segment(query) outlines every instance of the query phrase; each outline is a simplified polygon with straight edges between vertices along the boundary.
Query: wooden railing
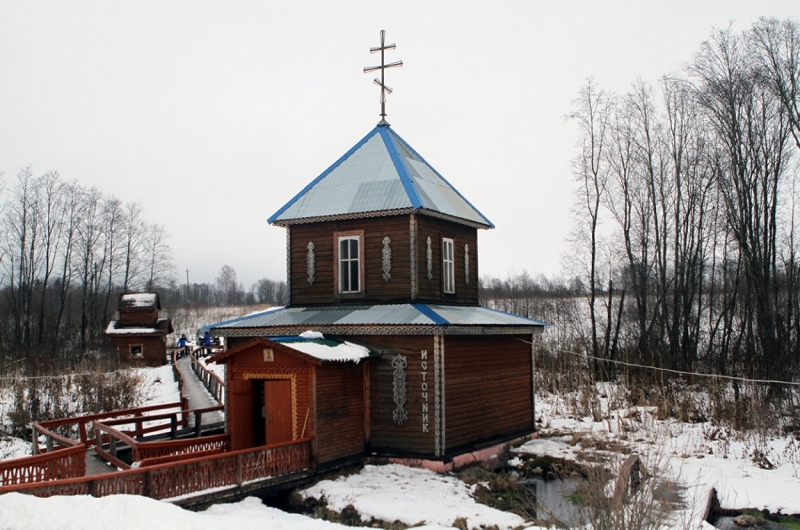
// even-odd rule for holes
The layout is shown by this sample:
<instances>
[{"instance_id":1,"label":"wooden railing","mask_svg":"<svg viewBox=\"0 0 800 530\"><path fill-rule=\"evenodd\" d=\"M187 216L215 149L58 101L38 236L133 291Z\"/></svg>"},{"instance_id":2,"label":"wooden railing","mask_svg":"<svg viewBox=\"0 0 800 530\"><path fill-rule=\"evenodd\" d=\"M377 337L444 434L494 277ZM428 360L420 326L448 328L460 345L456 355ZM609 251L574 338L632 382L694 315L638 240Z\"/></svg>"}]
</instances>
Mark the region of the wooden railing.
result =
<instances>
[{"instance_id":1,"label":"wooden railing","mask_svg":"<svg viewBox=\"0 0 800 530\"><path fill-rule=\"evenodd\" d=\"M98 432L96 452L103 459L122 469L128 469L130 466L117 457L118 446L131 449L131 462L139 462L143 459L188 453L194 451L207 451L213 449L227 450L229 446L229 436L223 435L202 437L202 414L222 410L221 406L148 416L148 421L169 420L168 423L161 423L145 427L138 423L134 430L120 430L115 426L132 424L131 419L120 419L95 423L95 428ZM179 426L186 426L188 414L194 414L195 420L194 438L177 440ZM141 441L142 435L155 432L169 433L171 441Z\"/></svg>"},{"instance_id":2,"label":"wooden railing","mask_svg":"<svg viewBox=\"0 0 800 530\"><path fill-rule=\"evenodd\" d=\"M78 477L84 477L86 467L85 454L86 450L83 444L78 443L69 447L57 449L47 453L0 462L0 486L6 486Z\"/></svg>"},{"instance_id":3,"label":"wooden railing","mask_svg":"<svg viewBox=\"0 0 800 530\"><path fill-rule=\"evenodd\" d=\"M313 466L312 457L311 438L297 441L190 459L102 475L53 481L42 484L19 484L12 486L0 486L0 492L17 491L43 497L58 495L92 495L98 497L115 494L129 494L142 495L157 499L169 499L200 492L214 488L239 487L247 483L309 469Z\"/></svg>"},{"instance_id":4,"label":"wooden railing","mask_svg":"<svg viewBox=\"0 0 800 530\"><path fill-rule=\"evenodd\" d=\"M126 423L134 423L137 427L138 431L143 432L142 426L144 422L153 420L157 415L146 415L146 413L171 409L179 409L183 415L181 424L186 425L188 400L177 402L154 405L105 413L69 418L36 422L33 425L32 437L34 441L32 448L34 455L45 452L50 452L59 445L64 446L73 446L80 443L88 447L97 446L97 440L95 424L107 420L122 420ZM54 429L65 426L77 427L79 441L64 437L56 433ZM46 450L38 446L38 437L44 437ZM175 412L171 414L179 414Z\"/></svg>"},{"instance_id":5,"label":"wooden railing","mask_svg":"<svg viewBox=\"0 0 800 530\"><path fill-rule=\"evenodd\" d=\"M223 403L224 396L225 384L219 376L211 371L197 359L194 352L191 357L191 365L192 369L203 384L218 403Z\"/></svg>"},{"instance_id":6,"label":"wooden railing","mask_svg":"<svg viewBox=\"0 0 800 530\"><path fill-rule=\"evenodd\" d=\"M87 448L98 444L98 429L103 425L102 421L111 418L114 424L132 424L136 426L133 432L135 436L165 428L161 426L145 427L144 423L154 420L161 416L176 417L182 414L181 425L187 424L187 410L159 415L144 415L148 412L185 407L185 402L176 402L107 413L33 423L32 431L32 448L34 455L0 462L0 485L9 485L83 477L86 471L85 453ZM60 427L68 427L72 430L77 430L79 440L70 439L53 431ZM205 447L209 444L196 441L194 445ZM43 436L45 447L40 447L39 440ZM202 414L203 410L193 412Z\"/></svg>"}]
</instances>

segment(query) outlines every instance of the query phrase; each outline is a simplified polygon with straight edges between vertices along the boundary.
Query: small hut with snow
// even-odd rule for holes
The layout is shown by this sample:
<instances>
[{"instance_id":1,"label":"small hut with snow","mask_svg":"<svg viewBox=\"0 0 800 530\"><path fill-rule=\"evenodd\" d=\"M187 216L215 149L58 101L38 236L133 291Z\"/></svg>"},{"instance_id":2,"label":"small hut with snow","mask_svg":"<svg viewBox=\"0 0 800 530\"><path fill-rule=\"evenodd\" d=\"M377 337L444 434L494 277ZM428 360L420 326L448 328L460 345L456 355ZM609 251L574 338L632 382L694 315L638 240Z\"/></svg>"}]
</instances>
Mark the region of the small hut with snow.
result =
<instances>
[{"instance_id":1,"label":"small hut with snow","mask_svg":"<svg viewBox=\"0 0 800 530\"><path fill-rule=\"evenodd\" d=\"M159 318L159 312L161 308L158 293L125 293L120 295L118 306L119 318L109 323L105 333L110 339L112 349L116 351L122 360L143 360L149 366L160 366L166 362L166 336L174 331L169 318Z\"/></svg>"}]
</instances>

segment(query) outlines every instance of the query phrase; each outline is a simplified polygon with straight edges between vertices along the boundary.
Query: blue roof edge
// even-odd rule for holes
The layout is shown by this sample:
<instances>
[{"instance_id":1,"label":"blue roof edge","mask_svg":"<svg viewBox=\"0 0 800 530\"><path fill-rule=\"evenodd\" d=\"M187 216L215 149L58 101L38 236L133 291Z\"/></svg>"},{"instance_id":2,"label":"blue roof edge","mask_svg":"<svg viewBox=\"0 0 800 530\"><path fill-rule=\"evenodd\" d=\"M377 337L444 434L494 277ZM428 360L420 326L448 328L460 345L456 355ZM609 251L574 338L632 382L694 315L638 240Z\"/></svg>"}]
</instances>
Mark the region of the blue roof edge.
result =
<instances>
[{"instance_id":1,"label":"blue roof edge","mask_svg":"<svg viewBox=\"0 0 800 530\"><path fill-rule=\"evenodd\" d=\"M389 132L391 130L388 125L377 126L389 154L402 183L413 208L418 209L423 207L422 200L417 191L404 160L396 146L392 137Z\"/></svg>"},{"instance_id":2,"label":"blue roof edge","mask_svg":"<svg viewBox=\"0 0 800 530\"><path fill-rule=\"evenodd\" d=\"M268 313L277 312L287 310L287 307L280 307L276 308L273 308L263 311L239 317L225 321L218 322L201 327L199 330L204 332L211 329L229 324L235 323L249 318L252 318L257 315L262 315Z\"/></svg>"},{"instance_id":3,"label":"blue roof edge","mask_svg":"<svg viewBox=\"0 0 800 530\"><path fill-rule=\"evenodd\" d=\"M269 224L274 223L282 214L302 197L306 193L318 183L326 177L347 159L382 128L380 126L376 126L364 137L342 156L321 174L304 188L267 220Z\"/></svg>"},{"instance_id":4,"label":"blue roof edge","mask_svg":"<svg viewBox=\"0 0 800 530\"><path fill-rule=\"evenodd\" d=\"M448 325L450 321L448 321L442 317L432 309L425 304L421 303L414 303L410 304L421 313L432 320L436 325Z\"/></svg>"},{"instance_id":5,"label":"blue roof edge","mask_svg":"<svg viewBox=\"0 0 800 530\"><path fill-rule=\"evenodd\" d=\"M390 132L408 149L420 159L460 197L476 212L481 216L490 228L495 228L495 225L465 197L445 178L412 147L397 133L393 130Z\"/></svg>"},{"instance_id":6,"label":"blue roof edge","mask_svg":"<svg viewBox=\"0 0 800 530\"><path fill-rule=\"evenodd\" d=\"M545 322L520 315L497 309L484 306L479 306L482 308L494 312L503 314L516 316L516 317L525 319L535 323L540 326L549 327L551 324Z\"/></svg>"}]
</instances>

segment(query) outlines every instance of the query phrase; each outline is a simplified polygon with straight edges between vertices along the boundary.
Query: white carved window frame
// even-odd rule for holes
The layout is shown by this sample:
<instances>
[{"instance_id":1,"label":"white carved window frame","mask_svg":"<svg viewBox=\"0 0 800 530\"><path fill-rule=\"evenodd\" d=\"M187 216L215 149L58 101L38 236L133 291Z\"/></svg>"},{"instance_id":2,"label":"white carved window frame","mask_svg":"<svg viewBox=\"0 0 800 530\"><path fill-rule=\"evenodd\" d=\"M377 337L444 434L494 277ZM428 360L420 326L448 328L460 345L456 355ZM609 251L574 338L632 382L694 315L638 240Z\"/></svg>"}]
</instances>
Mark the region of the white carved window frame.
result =
<instances>
[{"instance_id":1,"label":"white carved window frame","mask_svg":"<svg viewBox=\"0 0 800 530\"><path fill-rule=\"evenodd\" d=\"M336 297L343 298L357 298L365 296L364 243L364 230L356 230L354 231L334 232L334 292ZM342 276L342 262L347 261L347 269L356 266L358 269L358 280L359 284L357 289L352 289L352 286L345 285L344 279ZM357 241L358 255L355 259L351 256L344 258L340 258L340 244L344 241Z\"/></svg>"}]
</instances>

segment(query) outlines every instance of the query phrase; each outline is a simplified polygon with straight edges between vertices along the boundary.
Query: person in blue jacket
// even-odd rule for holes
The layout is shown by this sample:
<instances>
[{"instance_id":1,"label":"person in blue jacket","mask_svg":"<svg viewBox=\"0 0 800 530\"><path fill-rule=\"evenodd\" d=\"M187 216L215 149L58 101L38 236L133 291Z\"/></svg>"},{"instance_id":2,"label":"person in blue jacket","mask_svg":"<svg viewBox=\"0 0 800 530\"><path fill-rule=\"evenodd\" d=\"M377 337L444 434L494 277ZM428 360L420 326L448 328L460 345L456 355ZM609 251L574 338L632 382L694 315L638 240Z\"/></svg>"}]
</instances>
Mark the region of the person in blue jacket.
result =
<instances>
[{"instance_id":1,"label":"person in blue jacket","mask_svg":"<svg viewBox=\"0 0 800 530\"><path fill-rule=\"evenodd\" d=\"M177 343L177 348L184 348L179 354L179 358L189 353L189 342L185 335L183 333Z\"/></svg>"},{"instance_id":2,"label":"person in blue jacket","mask_svg":"<svg viewBox=\"0 0 800 530\"><path fill-rule=\"evenodd\" d=\"M210 355L211 351L210 347L212 342L210 334L208 330L206 330L203 339L203 343L205 347L205 356Z\"/></svg>"}]
</instances>

